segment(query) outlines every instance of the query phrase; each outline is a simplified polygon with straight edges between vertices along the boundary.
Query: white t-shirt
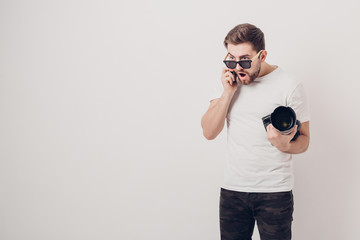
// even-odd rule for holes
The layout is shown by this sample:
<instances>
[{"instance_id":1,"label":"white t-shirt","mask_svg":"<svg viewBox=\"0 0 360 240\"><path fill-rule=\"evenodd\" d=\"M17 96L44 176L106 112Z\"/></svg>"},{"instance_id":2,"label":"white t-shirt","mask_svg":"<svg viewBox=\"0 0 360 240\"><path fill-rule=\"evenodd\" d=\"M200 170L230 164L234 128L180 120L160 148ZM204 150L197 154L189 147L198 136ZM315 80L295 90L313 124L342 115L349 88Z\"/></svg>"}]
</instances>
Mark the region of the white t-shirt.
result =
<instances>
[{"instance_id":1,"label":"white t-shirt","mask_svg":"<svg viewBox=\"0 0 360 240\"><path fill-rule=\"evenodd\" d=\"M289 106L294 109L297 119L301 122L305 122L310 120L308 104L306 98L305 90L302 84L285 73L282 69L278 67L272 72L266 75L256 79L250 85L240 85L234 95L227 114L227 165L225 169L224 180L222 187L229 190L245 192L275 192L290 191L293 187L294 180L292 164L292 155L280 151L267 140L266 133L262 120L263 117L272 113L277 106ZM218 93L217 97L221 96L223 90L222 87Z\"/></svg>"}]
</instances>

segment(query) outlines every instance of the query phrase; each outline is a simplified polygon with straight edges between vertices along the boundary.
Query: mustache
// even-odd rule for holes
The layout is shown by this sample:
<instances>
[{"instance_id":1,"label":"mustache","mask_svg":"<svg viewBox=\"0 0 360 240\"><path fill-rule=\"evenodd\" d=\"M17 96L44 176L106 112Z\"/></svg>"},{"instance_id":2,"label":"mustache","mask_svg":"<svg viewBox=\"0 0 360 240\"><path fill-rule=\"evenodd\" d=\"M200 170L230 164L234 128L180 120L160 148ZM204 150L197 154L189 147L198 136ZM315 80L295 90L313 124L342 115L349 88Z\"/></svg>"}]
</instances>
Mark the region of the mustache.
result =
<instances>
[{"instance_id":1,"label":"mustache","mask_svg":"<svg viewBox=\"0 0 360 240\"><path fill-rule=\"evenodd\" d=\"M236 70L237 73L243 73L248 74L248 72L242 69L243 70L238 71L240 70Z\"/></svg>"}]
</instances>

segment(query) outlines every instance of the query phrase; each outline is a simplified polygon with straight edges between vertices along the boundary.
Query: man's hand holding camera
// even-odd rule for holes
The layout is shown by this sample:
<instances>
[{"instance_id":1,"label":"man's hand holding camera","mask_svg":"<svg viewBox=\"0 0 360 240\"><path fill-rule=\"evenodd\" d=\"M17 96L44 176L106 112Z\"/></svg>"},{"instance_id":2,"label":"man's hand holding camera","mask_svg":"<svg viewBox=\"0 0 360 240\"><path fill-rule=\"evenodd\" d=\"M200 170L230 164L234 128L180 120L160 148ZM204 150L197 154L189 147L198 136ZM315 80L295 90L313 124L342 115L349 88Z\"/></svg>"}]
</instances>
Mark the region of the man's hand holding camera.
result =
<instances>
[{"instance_id":1,"label":"man's hand holding camera","mask_svg":"<svg viewBox=\"0 0 360 240\"><path fill-rule=\"evenodd\" d=\"M291 140L295 135L297 131L297 126L296 124L293 130L290 134L282 134L271 124L269 124L266 129L267 129L267 138L271 143L274 146L279 150L283 152L287 152L289 150L290 146L290 142Z\"/></svg>"}]
</instances>

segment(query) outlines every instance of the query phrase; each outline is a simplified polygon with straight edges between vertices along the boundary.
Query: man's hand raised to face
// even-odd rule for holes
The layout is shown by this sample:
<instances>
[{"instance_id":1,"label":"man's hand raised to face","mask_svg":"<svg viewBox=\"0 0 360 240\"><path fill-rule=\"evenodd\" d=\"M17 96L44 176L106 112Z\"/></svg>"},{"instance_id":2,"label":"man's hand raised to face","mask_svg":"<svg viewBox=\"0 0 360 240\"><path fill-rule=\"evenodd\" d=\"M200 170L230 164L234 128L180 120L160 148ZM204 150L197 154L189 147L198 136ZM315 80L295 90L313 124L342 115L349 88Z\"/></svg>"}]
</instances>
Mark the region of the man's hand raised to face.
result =
<instances>
[{"instance_id":1,"label":"man's hand raised to face","mask_svg":"<svg viewBox=\"0 0 360 240\"><path fill-rule=\"evenodd\" d=\"M221 80L225 93L226 91L229 92L234 93L236 90L238 86L238 83L236 82L232 71L231 72L229 68L224 67L222 71Z\"/></svg>"}]
</instances>

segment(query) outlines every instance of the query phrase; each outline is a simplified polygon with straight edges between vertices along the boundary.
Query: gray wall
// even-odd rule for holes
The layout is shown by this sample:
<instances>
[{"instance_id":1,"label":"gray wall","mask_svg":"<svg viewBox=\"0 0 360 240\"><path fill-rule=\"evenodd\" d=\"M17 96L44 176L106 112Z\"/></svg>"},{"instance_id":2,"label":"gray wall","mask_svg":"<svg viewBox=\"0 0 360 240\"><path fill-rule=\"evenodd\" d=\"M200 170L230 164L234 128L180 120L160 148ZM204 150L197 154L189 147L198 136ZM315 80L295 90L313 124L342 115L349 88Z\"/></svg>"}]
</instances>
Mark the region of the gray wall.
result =
<instances>
[{"instance_id":1,"label":"gray wall","mask_svg":"<svg viewBox=\"0 0 360 240\"><path fill-rule=\"evenodd\" d=\"M358 68L360 33L357 1L303 1L294 3L289 1L162 1L11 1L1 0L0 5L0 238L5 240L32 239L121 239L125 240L170 239L219 239L218 209L219 189L222 180L226 135L225 130L215 141L207 141L202 135L200 120L207 108L213 82L220 79L223 58L226 52L221 43L227 32L238 23L249 22L257 25L265 32L269 63L278 65L302 80L307 89L311 107L311 146L305 154L294 156L296 181L295 188L294 239L356 240L360 238L357 221L360 215L359 174L359 84L360 76Z\"/></svg>"}]
</instances>

